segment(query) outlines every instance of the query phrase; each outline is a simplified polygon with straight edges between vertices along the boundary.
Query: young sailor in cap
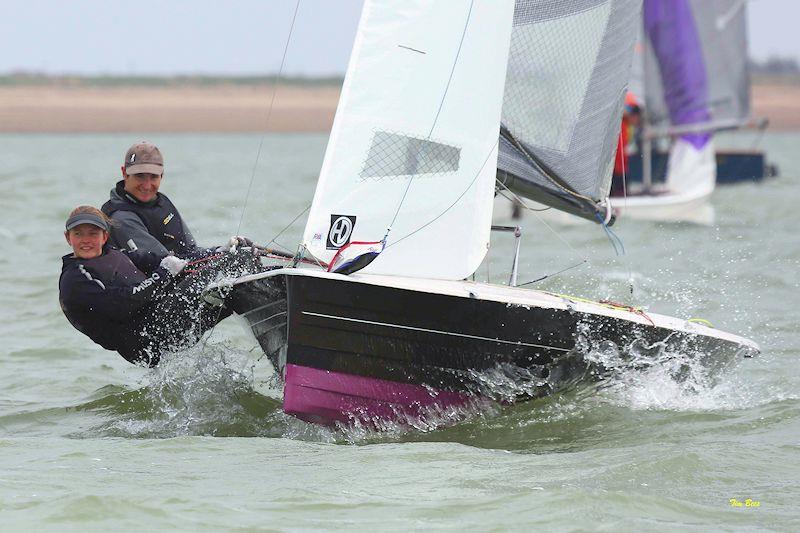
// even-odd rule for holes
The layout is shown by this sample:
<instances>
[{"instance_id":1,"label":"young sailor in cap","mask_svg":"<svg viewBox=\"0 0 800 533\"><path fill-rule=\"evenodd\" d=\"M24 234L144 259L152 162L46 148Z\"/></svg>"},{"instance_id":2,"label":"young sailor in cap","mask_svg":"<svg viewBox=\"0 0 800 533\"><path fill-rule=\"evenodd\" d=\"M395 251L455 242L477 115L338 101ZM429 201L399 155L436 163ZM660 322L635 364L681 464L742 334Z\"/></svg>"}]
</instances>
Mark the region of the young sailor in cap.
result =
<instances>
[{"instance_id":1,"label":"young sailor in cap","mask_svg":"<svg viewBox=\"0 0 800 533\"><path fill-rule=\"evenodd\" d=\"M101 211L91 206L79 206L71 212L65 226L65 238L74 251L64 257L59 284L59 299L63 312L74 327L108 350L115 350L130 362L155 366L165 351L174 351L194 345L203 334L235 310L234 302L219 301L211 305L204 298L204 289L220 276L232 278L262 270L258 257L253 252L220 253L194 261L190 274L185 260L169 254L160 259L151 254L137 255L118 250L108 244L109 232L113 230L113 222Z\"/></svg>"},{"instance_id":2,"label":"young sailor in cap","mask_svg":"<svg viewBox=\"0 0 800 533\"><path fill-rule=\"evenodd\" d=\"M143 327L148 320L159 296L167 290L186 265L186 261L169 255L153 264L143 266L153 273L145 275L126 254L107 245L110 228L109 219L99 210L90 206L79 206L71 212L65 226L65 238L74 251L63 257L63 265L59 283L59 299L63 312L74 327L108 350L118 351L128 361L136 363L143 362L151 366L157 365L159 353L152 349L155 340L142 335Z\"/></svg>"}]
</instances>

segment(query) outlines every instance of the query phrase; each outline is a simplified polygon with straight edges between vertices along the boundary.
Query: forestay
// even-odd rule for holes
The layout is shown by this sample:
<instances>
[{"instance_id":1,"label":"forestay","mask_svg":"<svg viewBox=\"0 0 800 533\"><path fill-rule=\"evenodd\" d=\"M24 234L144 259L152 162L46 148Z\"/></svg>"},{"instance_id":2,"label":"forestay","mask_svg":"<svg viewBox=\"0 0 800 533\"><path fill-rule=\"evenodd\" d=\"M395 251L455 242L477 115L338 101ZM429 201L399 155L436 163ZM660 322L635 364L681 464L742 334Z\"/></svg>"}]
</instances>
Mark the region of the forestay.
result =
<instances>
[{"instance_id":1,"label":"forestay","mask_svg":"<svg viewBox=\"0 0 800 533\"><path fill-rule=\"evenodd\" d=\"M700 125L708 128L702 133L684 133L683 138L699 149L709 140L711 130L733 127L743 124L749 119L750 94L749 75L747 68L746 2L742 0L646 0L643 19L646 37L645 78L645 99L649 125L654 133L680 131L679 126Z\"/></svg>"},{"instance_id":2,"label":"forestay","mask_svg":"<svg viewBox=\"0 0 800 533\"><path fill-rule=\"evenodd\" d=\"M641 0L521 0L516 3L502 115L503 128L498 165L498 177L519 193L551 206L593 219L599 214L605 215L605 209L598 206L608 195L614 156L618 140L622 108L641 11Z\"/></svg>"},{"instance_id":3,"label":"forestay","mask_svg":"<svg viewBox=\"0 0 800 533\"><path fill-rule=\"evenodd\" d=\"M303 239L306 249L317 258L328 263L339 248L354 241L381 241L396 215L383 252L363 272L446 279L462 279L476 271L488 248L501 107L513 11L512 0L490 1L451 0L444 2L398 0L366 1L364 6L325 157Z\"/></svg>"}]
</instances>

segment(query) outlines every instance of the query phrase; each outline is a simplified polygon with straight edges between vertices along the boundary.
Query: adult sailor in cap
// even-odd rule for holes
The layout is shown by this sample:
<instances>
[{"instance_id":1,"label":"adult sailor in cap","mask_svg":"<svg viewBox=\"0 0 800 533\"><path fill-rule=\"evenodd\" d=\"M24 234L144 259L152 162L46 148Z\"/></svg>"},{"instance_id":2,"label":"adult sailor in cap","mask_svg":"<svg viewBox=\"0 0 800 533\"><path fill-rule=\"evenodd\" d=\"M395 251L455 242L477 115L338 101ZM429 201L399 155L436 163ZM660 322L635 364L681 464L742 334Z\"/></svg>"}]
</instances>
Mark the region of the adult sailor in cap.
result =
<instances>
[{"instance_id":1,"label":"adult sailor in cap","mask_svg":"<svg viewBox=\"0 0 800 533\"><path fill-rule=\"evenodd\" d=\"M131 146L126 153L124 163L121 167L122 178L110 192L110 198L101 208L115 223L111 228L111 242L115 247L128 250L131 257L138 263L153 264L170 254L189 260L200 258L221 251L228 251L232 246L251 245L250 240L234 235L226 245L216 248L205 248L198 246L191 232L175 206L168 197L159 191L164 175L164 161L161 151L153 143L142 141Z\"/></svg>"}]
</instances>

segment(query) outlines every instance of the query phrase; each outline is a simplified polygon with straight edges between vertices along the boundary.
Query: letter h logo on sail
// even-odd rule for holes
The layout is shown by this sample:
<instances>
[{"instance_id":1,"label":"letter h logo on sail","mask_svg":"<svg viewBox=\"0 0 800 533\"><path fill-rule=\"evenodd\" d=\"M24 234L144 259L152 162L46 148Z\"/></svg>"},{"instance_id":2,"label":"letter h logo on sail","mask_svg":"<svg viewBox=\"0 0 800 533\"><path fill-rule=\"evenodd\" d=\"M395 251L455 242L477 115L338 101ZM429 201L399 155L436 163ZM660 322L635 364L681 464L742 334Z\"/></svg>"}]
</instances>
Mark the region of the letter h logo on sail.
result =
<instances>
[{"instance_id":1,"label":"letter h logo on sail","mask_svg":"<svg viewBox=\"0 0 800 533\"><path fill-rule=\"evenodd\" d=\"M350 240L356 221L356 216L331 214L331 218L330 227L327 238L326 249L331 250L338 249L350 242Z\"/></svg>"}]
</instances>

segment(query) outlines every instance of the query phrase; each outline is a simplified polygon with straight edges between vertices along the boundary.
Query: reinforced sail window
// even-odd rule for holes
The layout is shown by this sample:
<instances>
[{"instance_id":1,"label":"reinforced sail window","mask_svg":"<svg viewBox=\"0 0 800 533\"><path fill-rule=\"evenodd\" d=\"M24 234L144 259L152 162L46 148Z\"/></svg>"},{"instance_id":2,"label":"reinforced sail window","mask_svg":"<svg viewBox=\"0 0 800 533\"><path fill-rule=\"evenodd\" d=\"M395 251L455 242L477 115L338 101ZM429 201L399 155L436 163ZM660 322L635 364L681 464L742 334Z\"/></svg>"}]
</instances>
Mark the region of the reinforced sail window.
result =
<instances>
[{"instance_id":1,"label":"reinforced sail window","mask_svg":"<svg viewBox=\"0 0 800 533\"><path fill-rule=\"evenodd\" d=\"M370 148L366 160L360 173L361 179L394 177L429 174L438 174L458 171L460 155L460 148L424 139L382 131L377 131L373 136Z\"/></svg>"}]
</instances>

